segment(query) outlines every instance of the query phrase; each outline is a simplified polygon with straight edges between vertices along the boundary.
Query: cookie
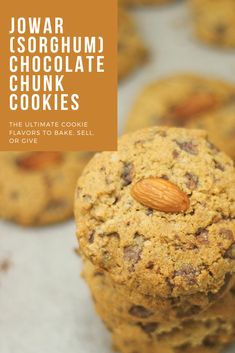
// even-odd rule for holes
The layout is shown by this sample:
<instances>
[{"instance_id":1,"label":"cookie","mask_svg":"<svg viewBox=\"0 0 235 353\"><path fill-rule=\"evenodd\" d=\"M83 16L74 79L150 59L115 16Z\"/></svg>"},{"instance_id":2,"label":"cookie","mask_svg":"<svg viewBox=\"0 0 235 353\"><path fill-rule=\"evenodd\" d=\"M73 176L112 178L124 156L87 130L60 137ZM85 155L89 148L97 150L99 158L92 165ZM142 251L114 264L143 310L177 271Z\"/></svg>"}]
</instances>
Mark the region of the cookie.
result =
<instances>
[{"instance_id":1,"label":"cookie","mask_svg":"<svg viewBox=\"0 0 235 353\"><path fill-rule=\"evenodd\" d=\"M221 47L226 47L228 48L235 47L235 4L234 0L190 0L190 5L191 5L194 18L194 22L195 30L197 36L201 41Z\"/></svg>"},{"instance_id":2,"label":"cookie","mask_svg":"<svg viewBox=\"0 0 235 353\"><path fill-rule=\"evenodd\" d=\"M122 79L134 71L146 61L147 57L147 50L141 38L140 38L133 20L127 12L121 8L119 8L118 23L118 78Z\"/></svg>"},{"instance_id":3,"label":"cookie","mask_svg":"<svg viewBox=\"0 0 235 353\"><path fill-rule=\"evenodd\" d=\"M226 346L235 340L235 336L234 303L235 299L234 295L230 292L212 308L207 312L202 315L199 319L183 321L178 327L174 327L171 331L158 333L158 326L155 322L147 324L140 323L136 325L124 323L113 328L112 333L114 346L122 352L149 352L147 353L166 352L178 353L185 352L209 352L220 351Z\"/></svg>"},{"instance_id":4,"label":"cookie","mask_svg":"<svg viewBox=\"0 0 235 353\"><path fill-rule=\"evenodd\" d=\"M80 244L81 253L97 267L106 271L114 282L140 294L165 299L174 302L179 297L189 301L196 296L213 298L224 287L226 280L235 270L234 242L235 228L235 175L232 160L213 146L203 131L172 128L155 127L126 135L119 140L118 152L104 152L95 155L85 169L77 184L75 207L77 234Z\"/></svg>"},{"instance_id":5,"label":"cookie","mask_svg":"<svg viewBox=\"0 0 235 353\"><path fill-rule=\"evenodd\" d=\"M172 0L119 0L119 3L125 6L126 5L130 6L141 5L155 5L168 3L174 1Z\"/></svg>"},{"instance_id":6,"label":"cookie","mask_svg":"<svg viewBox=\"0 0 235 353\"><path fill-rule=\"evenodd\" d=\"M163 353L218 353L223 351L228 344L224 344L220 342L220 340L215 337L210 337L210 342L204 342L201 346L197 346L193 347L185 345L181 346L172 347L168 345L152 342L154 341L148 342L137 342L130 336L129 339L121 337L118 335L113 335L113 344L114 350L123 353L156 353L160 352Z\"/></svg>"},{"instance_id":7,"label":"cookie","mask_svg":"<svg viewBox=\"0 0 235 353\"><path fill-rule=\"evenodd\" d=\"M184 347L189 347L193 348L202 346L205 342L209 345L215 344L214 339L218 345L231 343L235 337L234 320L229 322L221 321L214 321L212 320L207 322L190 322L186 323L183 329L175 328L172 332L160 334L162 335L147 334L143 332L140 326L123 325L117 328L113 332L113 336L126 341L131 340L136 347L143 344L153 344L157 352L163 349L171 349L179 352Z\"/></svg>"},{"instance_id":8,"label":"cookie","mask_svg":"<svg viewBox=\"0 0 235 353\"><path fill-rule=\"evenodd\" d=\"M0 188L1 192L0 205L0 217L24 225L42 225L62 221L73 215L73 207L74 191L77 178L80 174L83 168L91 156L91 153L79 152L0 152Z\"/></svg>"},{"instance_id":9,"label":"cookie","mask_svg":"<svg viewBox=\"0 0 235 353\"><path fill-rule=\"evenodd\" d=\"M197 128L206 130L209 134L215 145L221 149L227 152L234 161L235 159L235 99L234 103L226 105L220 109L219 109L214 112L206 114L199 118L188 122L185 127L192 128Z\"/></svg>"},{"instance_id":10,"label":"cookie","mask_svg":"<svg viewBox=\"0 0 235 353\"><path fill-rule=\"evenodd\" d=\"M202 312L198 310L199 305L190 305L186 302L175 301L175 305L171 303L167 305L167 300L161 302L156 296L152 298L138 295L138 292L133 293L116 285L108 278L108 274L95 268L91 263L85 261L84 268L84 277L89 286L95 303L96 309L98 313L109 328L116 327L126 323L130 325L136 325L141 327L144 332L149 334L150 330L158 335L164 333L169 332L178 327L182 329L184 325L191 321L199 321L201 322L222 319L231 321L234 317L235 313L234 309L235 297L230 290L231 286L227 286L225 291L221 292L209 309Z\"/></svg>"},{"instance_id":11,"label":"cookie","mask_svg":"<svg viewBox=\"0 0 235 353\"><path fill-rule=\"evenodd\" d=\"M168 328L165 322L154 321L146 322L146 317L140 317L138 322L133 322L123 317L123 321L117 320L117 316L112 316L113 312L113 306L117 306L117 310L122 316L123 308L120 304L120 301L114 301L110 304L110 283L106 282L107 277L106 273L95 268L92 264L85 260L84 265L84 276L90 287L97 311L112 334L114 350L126 353L145 353L167 352L177 353L186 352L190 353L207 352L219 352L235 339L235 322L234 318L235 310L235 292L233 288L221 299L216 302L208 311L196 316L192 319L186 319L181 322L168 322ZM129 300L128 295L122 298L125 302ZM119 294L114 290L113 294L118 298ZM103 308L100 310L100 302ZM165 320L170 319L165 316Z\"/></svg>"},{"instance_id":12,"label":"cookie","mask_svg":"<svg viewBox=\"0 0 235 353\"><path fill-rule=\"evenodd\" d=\"M235 97L235 85L230 84L223 81L197 75L187 74L177 74L155 82L146 87L137 99L128 117L126 125L126 131L133 131L144 127L148 127L156 125L195 127L199 126L206 129L209 135L210 140L232 157L234 158L235 150L235 139L232 137L235 129L235 120L233 116ZM219 120L221 115L224 120Z\"/></svg>"}]
</instances>

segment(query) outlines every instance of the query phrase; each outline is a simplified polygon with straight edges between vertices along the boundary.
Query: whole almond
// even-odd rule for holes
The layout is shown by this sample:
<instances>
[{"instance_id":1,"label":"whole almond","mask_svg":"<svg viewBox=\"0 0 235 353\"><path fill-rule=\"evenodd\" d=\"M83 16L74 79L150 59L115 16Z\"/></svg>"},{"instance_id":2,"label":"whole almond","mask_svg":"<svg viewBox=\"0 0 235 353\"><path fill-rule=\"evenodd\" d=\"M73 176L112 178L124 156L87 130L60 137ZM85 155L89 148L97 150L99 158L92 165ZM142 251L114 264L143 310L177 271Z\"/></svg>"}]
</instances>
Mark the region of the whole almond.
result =
<instances>
[{"instance_id":1,"label":"whole almond","mask_svg":"<svg viewBox=\"0 0 235 353\"><path fill-rule=\"evenodd\" d=\"M18 159L17 163L20 168L27 170L37 171L42 170L54 164L59 164L62 160L62 156L61 152L33 152L28 155L22 157Z\"/></svg>"},{"instance_id":2,"label":"whole almond","mask_svg":"<svg viewBox=\"0 0 235 353\"><path fill-rule=\"evenodd\" d=\"M218 105L218 98L213 94L209 92L201 92L188 97L186 100L177 106L173 107L171 112L172 118L180 120L183 120L188 119L195 116L196 115L215 109Z\"/></svg>"},{"instance_id":3,"label":"whole almond","mask_svg":"<svg viewBox=\"0 0 235 353\"><path fill-rule=\"evenodd\" d=\"M164 179L155 177L148 177L150 178L143 179L138 182L132 187L131 192L134 199L143 205L156 210L168 213L177 213L186 211L189 207L190 202L188 196L176 185Z\"/></svg>"}]
</instances>

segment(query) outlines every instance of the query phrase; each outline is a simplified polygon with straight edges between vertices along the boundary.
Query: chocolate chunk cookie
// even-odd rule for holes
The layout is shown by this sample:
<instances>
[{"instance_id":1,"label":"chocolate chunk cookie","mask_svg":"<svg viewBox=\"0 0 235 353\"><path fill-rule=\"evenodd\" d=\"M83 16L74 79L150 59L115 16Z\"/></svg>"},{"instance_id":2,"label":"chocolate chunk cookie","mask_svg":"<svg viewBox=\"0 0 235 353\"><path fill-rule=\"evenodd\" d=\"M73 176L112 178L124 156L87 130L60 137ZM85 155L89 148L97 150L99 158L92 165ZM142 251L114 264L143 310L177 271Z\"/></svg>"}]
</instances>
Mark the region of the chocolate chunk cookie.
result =
<instances>
[{"instance_id":1,"label":"chocolate chunk cookie","mask_svg":"<svg viewBox=\"0 0 235 353\"><path fill-rule=\"evenodd\" d=\"M213 335L208 338L203 344L199 346L181 345L180 344L173 347L167 344L162 343L158 341L157 342L153 341L145 342L138 340L136 341L135 339L139 333L138 329L133 333L128 330L125 335L129 334L128 337L124 336L124 337L119 334L113 334L113 345L115 350L119 352L126 353L154 353L158 352L165 353L217 353L222 352L227 345L229 345L227 341L231 342L231 337L225 333L221 332L215 336ZM121 327L120 331L126 330L126 327Z\"/></svg>"},{"instance_id":2,"label":"chocolate chunk cookie","mask_svg":"<svg viewBox=\"0 0 235 353\"><path fill-rule=\"evenodd\" d=\"M97 312L112 333L114 346L121 352L171 352L175 353L188 352L214 352L216 348L220 352L224 347L235 339L235 322L234 318L235 310L235 301L234 290L232 289L207 310L199 314L195 313L192 317L182 317L172 320L171 312L166 312L164 316L157 310L132 303L130 303L130 298L128 290L124 295L120 292L119 288L113 285L105 272L95 268L93 265L85 260L84 272L84 276L91 290Z\"/></svg>"},{"instance_id":3,"label":"chocolate chunk cookie","mask_svg":"<svg viewBox=\"0 0 235 353\"><path fill-rule=\"evenodd\" d=\"M222 47L235 47L235 4L234 0L190 0L190 3L194 17L195 31L198 38L204 42Z\"/></svg>"},{"instance_id":4,"label":"chocolate chunk cookie","mask_svg":"<svg viewBox=\"0 0 235 353\"><path fill-rule=\"evenodd\" d=\"M118 78L121 79L125 77L139 67L146 60L147 56L147 50L143 42L138 35L136 27L131 17L126 11L119 7L118 26Z\"/></svg>"},{"instance_id":5,"label":"chocolate chunk cookie","mask_svg":"<svg viewBox=\"0 0 235 353\"><path fill-rule=\"evenodd\" d=\"M143 332L148 334L153 333L157 335L164 333L170 332L177 328L181 328L183 330L185 325L192 321L196 322L217 321L222 319L230 322L234 319L235 311L231 308L234 308L235 298L230 289L234 283L234 279L227 275L224 286L219 293L215 296L208 295L208 300L207 307L211 306L205 310L206 306L206 302L200 302L200 297L196 298L196 296L189 301L185 298L181 300L180 298L169 300L151 296L139 295L138 291L131 291L123 286L115 284L109 277L105 271L101 271L86 260L84 266L83 275L91 290L97 311L109 328L113 329L124 324L141 326ZM201 310L202 304L204 305L204 311ZM191 303L194 299L194 304Z\"/></svg>"},{"instance_id":6,"label":"chocolate chunk cookie","mask_svg":"<svg viewBox=\"0 0 235 353\"><path fill-rule=\"evenodd\" d=\"M209 134L213 143L228 154L235 160L235 99L234 102L226 105L215 111L211 113L208 113L197 119L190 121L186 124L186 127L193 128L205 129Z\"/></svg>"},{"instance_id":7,"label":"chocolate chunk cookie","mask_svg":"<svg viewBox=\"0 0 235 353\"><path fill-rule=\"evenodd\" d=\"M213 300L225 284L226 276L230 277L235 271L234 241L235 227L235 175L232 160L213 146L207 139L206 135L203 131L172 128L155 127L126 135L120 139L118 152L105 152L95 155L84 171L77 184L75 207L77 234L82 252L95 266L104 270L114 282L140 294L172 300L180 298L189 300L198 295Z\"/></svg>"},{"instance_id":8,"label":"chocolate chunk cookie","mask_svg":"<svg viewBox=\"0 0 235 353\"><path fill-rule=\"evenodd\" d=\"M9 220L25 225L42 225L62 221L72 216L73 212L73 207L74 191L77 178L80 174L83 168L92 154L83 152L0 152L0 191L1 195L0 202L0 217Z\"/></svg>"},{"instance_id":9,"label":"chocolate chunk cookie","mask_svg":"<svg viewBox=\"0 0 235 353\"><path fill-rule=\"evenodd\" d=\"M197 75L187 74L179 74L155 82L146 87L137 100L127 120L126 131L133 131L143 127L158 125L181 126L193 128L202 128L207 130L210 140L233 158L235 158L235 140L234 138L235 124L234 114L235 110L235 85L230 84L223 81Z\"/></svg>"}]
</instances>

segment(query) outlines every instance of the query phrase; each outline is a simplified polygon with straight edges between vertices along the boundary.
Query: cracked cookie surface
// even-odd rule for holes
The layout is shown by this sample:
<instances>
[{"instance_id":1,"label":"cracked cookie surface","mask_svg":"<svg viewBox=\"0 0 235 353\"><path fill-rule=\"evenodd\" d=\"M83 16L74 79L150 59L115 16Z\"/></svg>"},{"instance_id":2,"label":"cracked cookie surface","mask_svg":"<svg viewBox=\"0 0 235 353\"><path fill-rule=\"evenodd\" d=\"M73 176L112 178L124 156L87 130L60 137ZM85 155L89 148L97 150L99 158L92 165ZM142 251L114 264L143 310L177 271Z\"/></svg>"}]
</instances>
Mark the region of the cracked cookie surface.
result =
<instances>
[{"instance_id":1,"label":"cracked cookie surface","mask_svg":"<svg viewBox=\"0 0 235 353\"><path fill-rule=\"evenodd\" d=\"M74 191L77 179L85 165L91 157L91 153L79 152L0 152L0 188L1 192L0 207L0 217L9 220L25 225L42 225L62 221L72 216L73 212L73 207Z\"/></svg>"},{"instance_id":2,"label":"cracked cookie surface","mask_svg":"<svg viewBox=\"0 0 235 353\"><path fill-rule=\"evenodd\" d=\"M126 287L145 295L157 296L161 298L175 298L186 295L190 297L196 295L216 295L224 285L225 277L235 272L234 240L235 232L235 190L234 181L235 175L232 160L213 146L207 139L204 131L157 127L138 131L120 138L118 152L105 152L95 155L84 171L77 184L75 207L77 233L82 253L94 264L107 272L115 283L124 284ZM156 177L165 179L176 185L189 196L190 206L184 213L167 213L148 208L131 197L131 188L137 181L149 177Z\"/></svg>"},{"instance_id":3,"label":"cracked cookie surface","mask_svg":"<svg viewBox=\"0 0 235 353\"><path fill-rule=\"evenodd\" d=\"M233 158L235 158L235 121L234 117L235 111L235 86L224 81L198 75L188 74L178 74L154 82L146 87L138 97L128 117L126 127L126 131L134 131L141 128L157 125L182 126L189 128L200 128L204 129L208 132L210 140Z\"/></svg>"}]
</instances>

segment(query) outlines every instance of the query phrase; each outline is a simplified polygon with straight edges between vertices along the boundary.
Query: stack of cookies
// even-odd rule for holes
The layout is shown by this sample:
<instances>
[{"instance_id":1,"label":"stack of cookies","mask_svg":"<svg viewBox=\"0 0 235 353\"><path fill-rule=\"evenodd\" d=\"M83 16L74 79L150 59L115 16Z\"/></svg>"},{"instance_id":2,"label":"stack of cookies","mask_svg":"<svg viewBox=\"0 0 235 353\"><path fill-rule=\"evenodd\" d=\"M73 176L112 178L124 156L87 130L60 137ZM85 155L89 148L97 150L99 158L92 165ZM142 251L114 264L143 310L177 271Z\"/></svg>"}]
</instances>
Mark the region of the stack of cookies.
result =
<instances>
[{"instance_id":1,"label":"stack of cookies","mask_svg":"<svg viewBox=\"0 0 235 353\"><path fill-rule=\"evenodd\" d=\"M84 261L84 276L91 290L98 313L112 333L114 348L122 353L203 353L218 352L235 339L235 297L234 293L235 251L235 176L232 160L214 146L203 131L174 128L155 127L128 134L120 139L117 152L105 152L95 155L85 169L78 182L75 204L75 212L77 224L77 234L80 244L80 251Z\"/></svg>"}]
</instances>

